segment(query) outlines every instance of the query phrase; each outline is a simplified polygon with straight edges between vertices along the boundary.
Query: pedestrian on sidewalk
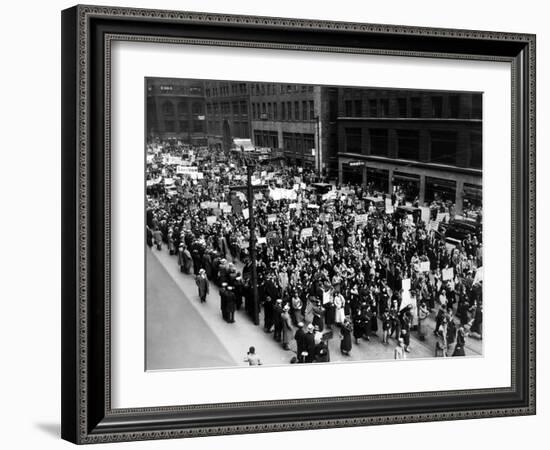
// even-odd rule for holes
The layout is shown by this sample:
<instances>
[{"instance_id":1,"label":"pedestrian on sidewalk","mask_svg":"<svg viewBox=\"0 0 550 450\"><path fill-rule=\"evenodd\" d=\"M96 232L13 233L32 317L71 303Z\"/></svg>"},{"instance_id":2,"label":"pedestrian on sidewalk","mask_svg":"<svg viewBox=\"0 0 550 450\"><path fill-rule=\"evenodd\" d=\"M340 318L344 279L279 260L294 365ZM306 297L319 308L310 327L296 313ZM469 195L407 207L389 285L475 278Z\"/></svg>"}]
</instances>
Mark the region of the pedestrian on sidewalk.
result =
<instances>
[{"instance_id":1,"label":"pedestrian on sidewalk","mask_svg":"<svg viewBox=\"0 0 550 450\"><path fill-rule=\"evenodd\" d=\"M304 330L304 322L299 322L297 326L298 328L294 336L295 342L296 340L297 354L298 362L302 363L305 362L303 353L306 347L305 344L305 336L306 332Z\"/></svg>"},{"instance_id":2,"label":"pedestrian on sidewalk","mask_svg":"<svg viewBox=\"0 0 550 450\"><path fill-rule=\"evenodd\" d=\"M341 338L340 349L342 354L349 356L352 348L352 341L351 336L353 329L352 324L349 318L345 317L343 321L342 326L340 329Z\"/></svg>"},{"instance_id":3,"label":"pedestrian on sidewalk","mask_svg":"<svg viewBox=\"0 0 550 450\"><path fill-rule=\"evenodd\" d=\"M254 346L251 346L244 359L244 362L248 362L249 366L257 366L262 365L262 363L258 355L256 355Z\"/></svg>"},{"instance_id":4,"label":"pedestrian on sidewalk","mask_svg":"<svg viewBox=\"0 0 550 450\"><path fill-rule=\"evenodd\" d=\"M424 324L425 320L428 318L429 314L430 313L425 301L423 300L422 300L418 308L418 336L421 341L425 341Z\"/></svg>"},{"instance_id":5,"label":"pedestrian on sidewalk","mask_svg":"<svg viewBox=\"0 0 550 450\"><path fill-rule=\"evenodd\" d=\"M199 274L196 276L195 281L197 285L200 301L202 303L206 302L206 297L209 292L209 283L207 279L205 270L204 269L200 269Z\"/></svg>"},{"instance_id":6,"label":"pedestrian on sidewalk","mask_svg":"<svg viewBox=\"0 0 550 450\"><path fill-rule=\"evenodd\" d=\"M404 342L403 338L398 338L398 343L394 350L394 359L397 360L401 360L406 359L406 355L404 347Z\"/></svg>"},{"instance_id":7,"label":"pedestrian on sidewalk","mask_svg":"<svg viewBox=\"0 0 550 450\"><path fill-rule=\"evenodd\" d=\"M292 338L292 332L293 330L290 315L289 313L290 307L288 304L284 304L283 311L281 315L282 327L282 345L285 350L291 349L289 345Z\"/></svg>"},{"instance_id":8,"label":"pedestrian on sidewalk","mask_svg":"<svg viewBox=\"0 0 550 450\"><path fill-rule=\"evenodd\" d=\"M227 319L226 319L228 323L233 323L235 322L234 317L236 306L236 299L233 286L229 285L227 286L226 301L226 315Z\"/></svg>"}]
</instances>

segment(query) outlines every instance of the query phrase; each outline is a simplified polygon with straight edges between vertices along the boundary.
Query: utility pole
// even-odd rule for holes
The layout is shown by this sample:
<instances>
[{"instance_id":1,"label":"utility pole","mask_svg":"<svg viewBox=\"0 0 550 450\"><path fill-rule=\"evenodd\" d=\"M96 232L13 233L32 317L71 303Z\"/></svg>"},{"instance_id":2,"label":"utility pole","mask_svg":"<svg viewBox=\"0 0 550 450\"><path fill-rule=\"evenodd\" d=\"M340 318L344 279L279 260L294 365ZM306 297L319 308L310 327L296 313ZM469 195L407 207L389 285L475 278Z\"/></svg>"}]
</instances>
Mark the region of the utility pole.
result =
<instances>
[{"instance_id":1,"label":"utility pole","mask_svg":"<svg viewBox=\"0 0 550 450\"><path fill-rule=\"evenodd\" d=\"M250 235L249 244L249 252L251 263L251 272L250 277L252 293L252 301L253 305L252 314L252 318L255 325L259 325L259 305L258 282L256 256L256 246L255 223L255 219L253 210L254 206L254 195L255 191L265 190L266 186L262 185L253 186L252 181L252 174L253 176L255 166L249 161L247 161L247 185L230 186L230 190L239 191L246 191L249 215L249 231Z\"/></svg>"},{"instance_id":2,"label":"utility pole","mask_svg":"<svg viewBox=\"0 0 550 450\"><path fill-rule=\"evenodd\" d=\"M317 167L316 166L319 181L320 183L321 179L322 165L321 160L320 139L320 118L317 114L317 116L315 116L316 124L316 141Z\"/></svg>"},{"instance_id":3,"label":"utility pole","mask_svg":"<svg viewBox=\"0 0 550 450\"><path fill-rule=\"evenodd\" d=\"M253 302L253 320L255 325L259 325L259 306L258 283L257 273L256 254L255 220L253 211L254 191L252 184L252 177L254 168L251 164L247 164L247 193L249 213L249 228L250 232L249 247L249 252L251 260L251 282Z\"/></svg>"}]
</instances>

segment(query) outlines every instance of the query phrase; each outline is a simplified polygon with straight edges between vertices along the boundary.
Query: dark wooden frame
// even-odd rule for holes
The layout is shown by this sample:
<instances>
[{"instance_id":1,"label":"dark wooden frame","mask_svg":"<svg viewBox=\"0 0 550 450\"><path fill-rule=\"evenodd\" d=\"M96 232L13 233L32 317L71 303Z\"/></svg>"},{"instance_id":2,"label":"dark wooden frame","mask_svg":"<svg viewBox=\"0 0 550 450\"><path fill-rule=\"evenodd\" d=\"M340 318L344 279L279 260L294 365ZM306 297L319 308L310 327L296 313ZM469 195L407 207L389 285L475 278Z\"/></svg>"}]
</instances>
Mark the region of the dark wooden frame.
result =
<instances>
[{"instance_id":1,"label":"dark wooden frame","mask_svg":"<svg viewBox=\"0 0 550 450\"><path fill-rule=\"evenodd\" d=\"M535 35L275 18L88 6L76 6L62 12L62 437L76 443L87 443L288 430L535 414ZM512 386L504 388L384 395L290 400L125 410L112 409L110 398L110 45L113 40L133 40L163 43L185 42L200 45L218 45L463 59L509 61L512 67Z\"/></svg>"}]
</instances>

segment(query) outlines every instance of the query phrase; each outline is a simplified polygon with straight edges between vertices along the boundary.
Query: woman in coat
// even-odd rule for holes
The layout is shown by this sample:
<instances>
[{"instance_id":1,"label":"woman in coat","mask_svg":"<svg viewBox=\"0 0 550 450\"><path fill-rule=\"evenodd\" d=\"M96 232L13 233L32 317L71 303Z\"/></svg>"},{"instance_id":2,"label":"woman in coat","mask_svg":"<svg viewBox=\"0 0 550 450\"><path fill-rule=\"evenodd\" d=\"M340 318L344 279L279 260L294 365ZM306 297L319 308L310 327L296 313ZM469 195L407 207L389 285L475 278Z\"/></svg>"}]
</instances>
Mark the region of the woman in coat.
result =
<instances>
[{"instance_id":1,"label":"woman in coat","mask_svg":"<svg viewBox=\"0 0 550 450\"><path fill-rule=\"evenodd\" d=\"M458 356L465 356L465 331L463 326L461 326L458 330L457 334L456 345L454 351L452 355L453 357Z\"/></svg>"},{"instance_id":2,"label":"woman in coat","mask_svg":"<svg viewBox=\"0 0 550 450\"><path fill-rule=\"evenodd\" d=\"M345 308L345 301L343 296L338 291L334 296L335 319L335 323L338 325L342 325L344 323L345 315L344 306Z\"/></svg>"},{"instance_id":3,"label":"woman in coat","mask_svg":"<svg viewBox=\"0 0 550 450\"><path fill-rule=\"evenodd\" d=\"M345 318L340 329L341 337L340 349L342 354L348 356L352 348L352 341L351 336L353 329L351 321L347 318Z\"/></svg>"},{"instance_id":4,"label":"woman in coat","mask_svg":"<svg viewBox=\"0 0 550 450\"><path fill-rule=\"evenodd\" d=\"M291 340L293 339L293 332L292 323L289 312L290 308L288 304L283 307L283 311L281 315L282 327L282 345L285 350L289 350L290 349L289 345Z\"/></svg>"}]
</instances>

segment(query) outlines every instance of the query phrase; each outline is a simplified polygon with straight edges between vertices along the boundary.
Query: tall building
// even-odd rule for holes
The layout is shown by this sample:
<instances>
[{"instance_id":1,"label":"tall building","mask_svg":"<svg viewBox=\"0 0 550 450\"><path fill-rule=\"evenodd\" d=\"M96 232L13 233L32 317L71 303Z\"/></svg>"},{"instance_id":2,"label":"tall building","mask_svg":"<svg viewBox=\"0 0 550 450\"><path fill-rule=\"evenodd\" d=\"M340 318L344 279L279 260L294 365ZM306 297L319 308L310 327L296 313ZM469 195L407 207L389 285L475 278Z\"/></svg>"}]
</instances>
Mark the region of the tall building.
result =
<instances>
[{"instance_id":1,"label":"tall building","mask_svg":"<svg viewBox=\"0 0 550 450\"><path fill-rule=\"evenodd\" d=\"M249 114L249 86L247 82L231 81L205 81L204 85L206 104L207 130L208 145L225 150L230 150L232 143L232 139L237 138L251 139L251 126Z\"/></svg>"},{"instance_id":2,"label":"tall building","mask_svg":"<svg viewBox=\"0 0 550 450\"><path fill-rule=\"evenodd\" d=\"M250 91L250 100L252 115L252 127L253 141L256 146L282 150L286 161L292 164L319 169L326 169L329 156L329 141L331 132L331 124L329 120L329 102L332 97L334 107L337 89L322 86L273 83L249 83ZM335 129L335 121L332 126Z\"/></svg>"},{"instance_id":3,"label":"tall building","mask_svg":"<svg viewBox=\"0 0 550 450\"><path fill-rule=\"evenodd\" d=\"M204 88L203 81L199 80L151 78L147 80L147 132L149 137L174 138L195 145L206 145L205 134L206 128Z\"/></svg>"},{"instance_id":4,"label":"tall building","mask_svg":"<svg viewBox=\"0 0 550 450\"><path fill-rule=\"evenodd\" d=\"M480 204L482 189L482 93L377 89L371 88L339 88L337 120L338 148L338 177L340 182L356 182L373 185L378 191L390 193L399 186L409 200L418 198L421 205L436 198L454 201L457 213L462 212L464 199L473 204Z\"/></svg>"}]
</instances>

